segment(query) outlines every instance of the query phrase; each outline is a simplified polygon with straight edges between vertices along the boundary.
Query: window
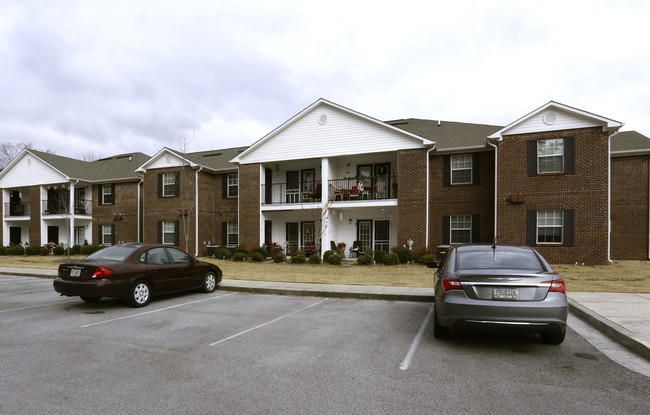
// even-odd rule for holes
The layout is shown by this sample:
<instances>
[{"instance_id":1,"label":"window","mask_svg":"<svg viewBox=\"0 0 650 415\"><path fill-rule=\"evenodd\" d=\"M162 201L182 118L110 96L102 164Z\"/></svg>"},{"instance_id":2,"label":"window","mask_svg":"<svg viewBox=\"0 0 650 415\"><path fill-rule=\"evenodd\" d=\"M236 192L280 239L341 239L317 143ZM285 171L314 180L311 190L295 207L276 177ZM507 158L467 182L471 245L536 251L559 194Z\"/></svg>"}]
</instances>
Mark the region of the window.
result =
<instances>
[{"instance_id":1,"label":"window","mask_svg":"<svg viewBox=\"0 0 650 415\"><path fill-rule=\"evenodd\" d=\"M231 246L235 246L238 245L238 224L235 222L229 222L227 225L227 245Z\"/></svg>"},{"instance_id":2,"label":"window","mask_svg":"<svg viewBox=\"0 0 650 415\"><path fill-rule=\"evenodd\" d=\"M99 233L100 245L111 245L114 243L114 239L115 225L100 225Z\"/></svg>"},{"instance_id":3,"label":"window","mask_svg":"<svg viewBox=\"0 0 650 415\"><path fill-rule=\"evenodd\" d=\"M178 196L177 189L177 173L173 172L169 173L162 173L162 196Z\"/></svg>"},{"instance_id":4,"label":"window","mask_svg":"<svg viewBox=\"0 0 650 415\"><path fill-rule=\"evenodd\" d=\"M472 215L451 215L450 218L450 243L468 243L472 242Z\"/></svg>"},{"instance_id":5,"label":"window","mask_svg":"<svg viewBox=\"0 0 650 415\"><path fill-rule=\"evenodd\" d=\"M537 244L552 243L563 243L562 239L564 220L563 210L541 210L537 212Z\"/></svg>"},{"instance_id":6,"label":"window","mask_svg":"<svg viewBox=\"0 0 650 415\"><path fill-rule=\"evenodd\" d=\"M173 221L162 221L162 243L167 244L176 245L176 226L177 222Z\"/></svg>"},{"instance_id":7,"label":"window","mask_svg":"<svg viewBox=\"0 0 650 415\"><path fill-rule=\"evenodd\" d=\"M172 258L173 262L177 264L188 264L193 262L193 258L186 253L178 249L172 248L167 248L167 250L169 254Z\"/></svg>"},{"instance_id":8,"label":"window","mask_svg":"<svg viewBox=\"0 0 650 415\"><path fill-rule=\"evenodd\" d=\"M455 155L451 157L450 161L451 167L451 184L472 184L472 162L473 158L472 155Z\"/></svg>"},{"instance_id":9,"label":"window","mask_svg":"<svg viewBox=\"0 0 650 415\"><path fill-rule=\"evenodd\" d=\"M548 173L563 172L564 160L564 139L560 138L561 139L553 139L537 140L538 173Z\"/></svg>"},{"instance_id":10,"label":"window","mask_svg":"<svg viewBox=\"0 0 650 415\"><path fill-rule=\"evenodd\" d=\"M227 177L228 197L237 197L238 195L238 174L236 173L232 173L227 175Z\"/></svg>"},{"instance_id":11,"label":"window","mask_svg":"<svg viewBox=\"0 0 650 415\"><path fill-rule=\"evenodd\" d=\"M114 186L115 185L111 184L100 185L100 204L103 205L109 205L114 204Z\"/></svg>"}]
</instances>

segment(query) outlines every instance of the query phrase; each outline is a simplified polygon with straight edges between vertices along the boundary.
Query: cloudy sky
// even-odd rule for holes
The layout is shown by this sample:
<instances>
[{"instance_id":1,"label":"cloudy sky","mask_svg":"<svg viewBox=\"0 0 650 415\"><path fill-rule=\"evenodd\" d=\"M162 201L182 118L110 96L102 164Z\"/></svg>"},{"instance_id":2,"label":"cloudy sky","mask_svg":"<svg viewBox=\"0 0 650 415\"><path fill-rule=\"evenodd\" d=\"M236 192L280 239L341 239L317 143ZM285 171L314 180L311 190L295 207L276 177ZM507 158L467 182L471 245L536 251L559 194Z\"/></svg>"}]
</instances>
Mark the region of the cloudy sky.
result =
<instances>
[{"instance_id":1,"label":"cloudy sky","mask_svg":"<svg viewBox=\"0 0 650 415\"><path fill-rule=\"evenodd\" d=\"M634 130L650 135L650 0L588 1L417 1L199 0L0 0L0 143L31 143L36 148L71 157L101 157L138 150L152 156L164 146L180 150L183 139L192 137L189 152L249 145L321 97L381 120L413 117L505 125L552 100L626 123L622 130Z\"/></svg>"}]
</instances>

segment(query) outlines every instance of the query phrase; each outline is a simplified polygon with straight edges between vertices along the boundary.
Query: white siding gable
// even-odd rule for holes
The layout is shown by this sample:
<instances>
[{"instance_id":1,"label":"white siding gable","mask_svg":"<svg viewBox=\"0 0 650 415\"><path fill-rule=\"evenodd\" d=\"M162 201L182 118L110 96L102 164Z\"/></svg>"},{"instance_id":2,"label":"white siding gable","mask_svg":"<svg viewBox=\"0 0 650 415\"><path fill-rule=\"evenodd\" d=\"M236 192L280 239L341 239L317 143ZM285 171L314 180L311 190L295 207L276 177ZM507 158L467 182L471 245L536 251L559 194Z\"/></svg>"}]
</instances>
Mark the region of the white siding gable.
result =
<instances>
[{"instance_id":1,"label":"white siding gable","mask_svg":"<svg viewBox=\"0 0 650 415\"><path fill-rule=\"evenodd\" d=\"M552 107L544 110L526 119L503 133L509 135L540 132L553 131L582 128L597 127L602 127L603 123L581 115Z\"/></svg>"},{"instance_id":2,"label":"white siding gable","mask_svg":"<svg viewBox=\"0 0 650 415\"><path fill-rule=\"evenodd\" d=\"M424 140L402 132L373 120L325 103L320 103L288 123L263 141L253 147L251 151L239 157L240 163L259 163L276 161L343 156L347 155L393 151L400 149L423 148Z\"/></svg>"},{"instance_id":3,"label":"white siding gable","mask_svg":"<svg viewBox=\"0 0 650 415\"><path fill-rule=\"evenodd\" d=\"M147 163L146 169L155 169L162 168L177 167L186 166L190 164L188 161L181 158L169 152L166 151L162 152L156 157Z\"/></svg>"},{"instance_id":4,"label":"white siding gable","mask_svg":"<svg viewBox=\"0 0 650 415\"><path fill-rule=\"evenodd\" d=\"M68 178L57 170L32 154L25 152L19 159L5 170L0 180L0 188L6 188L30 186L57 183L67 182Z\"/></svg>"}]
</instances>

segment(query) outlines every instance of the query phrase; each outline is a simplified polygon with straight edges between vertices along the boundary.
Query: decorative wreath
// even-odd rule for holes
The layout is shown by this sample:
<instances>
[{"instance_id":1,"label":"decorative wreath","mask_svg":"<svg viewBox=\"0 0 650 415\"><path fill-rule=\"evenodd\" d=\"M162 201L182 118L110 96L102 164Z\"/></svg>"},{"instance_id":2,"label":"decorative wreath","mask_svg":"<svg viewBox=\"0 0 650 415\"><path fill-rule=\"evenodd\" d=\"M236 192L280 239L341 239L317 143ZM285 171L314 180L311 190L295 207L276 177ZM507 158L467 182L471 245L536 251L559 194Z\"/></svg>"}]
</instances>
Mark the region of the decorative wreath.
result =
<instances>
[{"instance_id":1,"label":"decorative wreath","mask_svg":"<svg viewBox=\"0 0 650 415\"><path fill-rule=\"evenodd\" d=\"M387 170L386 166L379 166L378 170L378 174L381 175L386 175L387 171Z\"/></svg>"}]
</instances>

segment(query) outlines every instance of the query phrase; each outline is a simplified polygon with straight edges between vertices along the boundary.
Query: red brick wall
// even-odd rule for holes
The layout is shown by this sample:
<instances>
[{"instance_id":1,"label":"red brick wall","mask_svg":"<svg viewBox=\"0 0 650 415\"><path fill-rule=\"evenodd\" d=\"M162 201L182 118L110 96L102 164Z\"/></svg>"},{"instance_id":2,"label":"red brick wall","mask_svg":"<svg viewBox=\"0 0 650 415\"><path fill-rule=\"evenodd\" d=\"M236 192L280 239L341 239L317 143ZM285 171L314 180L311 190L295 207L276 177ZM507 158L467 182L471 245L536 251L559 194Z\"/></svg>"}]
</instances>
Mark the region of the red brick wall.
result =
<instances>
[{"instance_id":1,"label":"red brick wall","mask_svg":"<svg viewBox=\"0 0 650 415\"><path fill-rule=\"evenodd\" d=\"M100 244L100 236L98 232L99 225L115 225L115 230L114 239L115 243L124 242L132 242L137 241L137 190L138 182L129 182L125 183L115 183L114 205L99 205L99 191L100 185L96 185L92 186L93 198L92 241L89 238L88 242L95 245Z\"/></svg>"},{"instance_id":2,"label":"red brick wall","mask_svg":"<svg viewBox=\"0 0 650 415\"><path fill-rule=\"evenodd\" d=\"M506 136L499 145L498 222L498 238L500 243L526 244L526 226L527 210L575 209L574 246L548 245L539 245L535 248L552 263L568 263L583 262L587 264L607 264L607 228L608 136L601 128L590 128ZM539 175L530 178L527 173L527 142L531 140L570 137L575 137L575 174ZM524 198L524 203L511 203L510 198L514 193Z\"/></svg>"},{"instance_id":3,"label":"red brick wall","mask_svg":"<svg viewBox=\"0 0 650 415\"><path fill-rule=\"evenodd\" d=\"M435 251L436 247L443 243L442 217L449 215L480 215L479 242L489 242L493 241L494 225L494 155L493 151L479 153L480 185L468 184L443 186L443 155L432 155L430 162L430 224L430 248Z\"/></svg>"},{"instance_id":4,"label":"red brick wall","mask_svg":"<svg viewBox=\"0 0 650 415\"><path fill-rule=\"evenodd\" d=\"M611 260L637 260L648 259L648 208L649 174L650 164L648 155L642 156L618 157L612 158L612 180L611 191L612 201L611 224L612 228L611 239Z\"/></svg>"},{"instance_id":5,"label":"red brick wall","mask_svg":"<svg viewBox=\"0 0 650 415\"><path fill-rule=\"evenodd\" d=\"M398 198L397 225L397 246L403 246L409 238L413 240L413 250L417 252L425 249L426 233L425 235L426 211L426 149L420 150L399 150L397 158L398 182L397 192Z\"/></svg>"},{"instance_id":6,"label":"red brick wall","mask_svg":"<svg viewBox=\"0 0 650 415\"><path fill-rule=\"evenodd\" d=\"M260 176L260 164L248 164L239 166L239 181L240 185L239 192L239 245L251 250L260 245L260 222L261 218L260 213L260 193L261 189Z\"/></svg>"}]
</instances>

